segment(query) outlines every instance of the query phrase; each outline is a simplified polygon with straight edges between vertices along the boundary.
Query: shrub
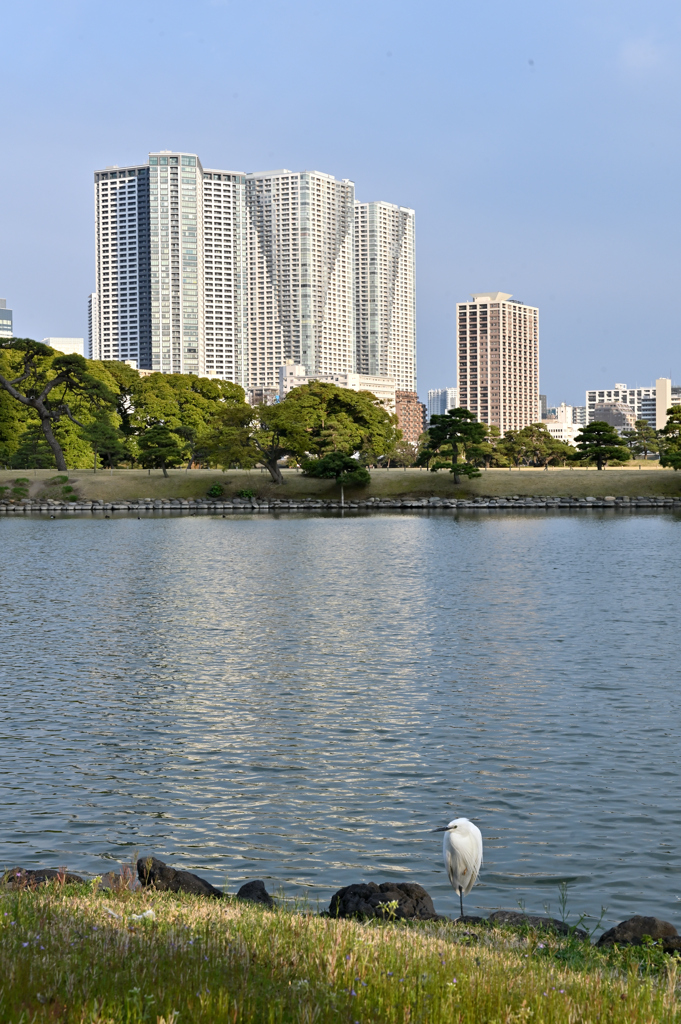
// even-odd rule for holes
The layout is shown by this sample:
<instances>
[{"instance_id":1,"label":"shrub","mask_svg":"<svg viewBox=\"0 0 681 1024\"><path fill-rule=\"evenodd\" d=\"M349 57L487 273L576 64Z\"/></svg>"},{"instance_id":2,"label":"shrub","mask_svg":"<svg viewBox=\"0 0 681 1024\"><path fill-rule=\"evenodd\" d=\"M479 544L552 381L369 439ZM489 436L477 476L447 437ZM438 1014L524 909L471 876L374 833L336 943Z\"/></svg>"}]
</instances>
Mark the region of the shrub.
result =
<instances>
[{"instance_id":1,"label":"shrub","mask_svg":"<svg viewBox=\"0 0 681 1024\"><path fill-rule=\"evenodd\" d=\"M207 496L213 498L220 498L223 494L223 487L220 483L215 483L209 488L207 492Z\"/></svg>"}]
</instances>

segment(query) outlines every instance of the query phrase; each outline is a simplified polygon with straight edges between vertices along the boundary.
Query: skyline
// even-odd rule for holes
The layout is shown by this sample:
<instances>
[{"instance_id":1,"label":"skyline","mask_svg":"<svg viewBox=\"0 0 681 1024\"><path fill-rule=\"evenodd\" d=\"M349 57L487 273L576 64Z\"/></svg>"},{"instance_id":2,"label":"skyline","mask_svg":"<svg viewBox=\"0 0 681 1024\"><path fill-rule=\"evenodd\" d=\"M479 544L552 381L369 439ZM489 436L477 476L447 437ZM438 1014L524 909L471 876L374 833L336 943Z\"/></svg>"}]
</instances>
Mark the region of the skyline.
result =
<instances>
[{"instance_id":1,"label":"skyline","mask_svg":"<svg viewBox=\"0 0 681 1024\"><path fill-rule=\"evenodd\" d=\"M306 2L291 10L273 2L251 9L217 1L196 3L189 24L179 3L141 3L134 36L109 21L107 11L82 3L31 3L7 11L3 129L13 155L0 169L1 220L0 292L14 311L15 334L33 336L87 336L87 295L94 290L93 169L141 161L152 148L203 152L212 166L309 168L355 181L357 198L416 209L418 393L455 384L455 304L477 291L501 289L540 309L540 389L551 401L581 404L586 387L649 386L662 374L678 379L678 328L667 314L680 259L676 242L679 96L680 16L671 4L562 3L548 11L536 2L515 4L512 12L496 1L472 9L435 3L427 20L405 3L319 9ZM160 91L142 87L140 73L173 66L179 71Z\"/></svg>"}]
</instances>

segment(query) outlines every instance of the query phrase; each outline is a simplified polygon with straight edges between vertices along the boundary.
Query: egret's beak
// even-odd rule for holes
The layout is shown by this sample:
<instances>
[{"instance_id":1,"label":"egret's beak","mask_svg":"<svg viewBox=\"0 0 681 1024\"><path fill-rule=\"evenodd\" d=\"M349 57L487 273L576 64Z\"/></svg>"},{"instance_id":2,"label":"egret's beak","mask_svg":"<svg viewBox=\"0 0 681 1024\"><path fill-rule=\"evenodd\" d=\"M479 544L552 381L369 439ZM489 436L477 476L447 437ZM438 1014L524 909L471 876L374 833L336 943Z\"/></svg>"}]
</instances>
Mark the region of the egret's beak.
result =
<instances>
[{"instance_id":1,"label":"egret's beak","mask_svg":"<svg viewBox=\"0 0 681 1024\"><path fill-rule=\"evenodd\" d=\"M434 833L439 832L449 831L449 826L441 826L443 827L436 828L430 831Z\"/></svg>"}]
</instances>

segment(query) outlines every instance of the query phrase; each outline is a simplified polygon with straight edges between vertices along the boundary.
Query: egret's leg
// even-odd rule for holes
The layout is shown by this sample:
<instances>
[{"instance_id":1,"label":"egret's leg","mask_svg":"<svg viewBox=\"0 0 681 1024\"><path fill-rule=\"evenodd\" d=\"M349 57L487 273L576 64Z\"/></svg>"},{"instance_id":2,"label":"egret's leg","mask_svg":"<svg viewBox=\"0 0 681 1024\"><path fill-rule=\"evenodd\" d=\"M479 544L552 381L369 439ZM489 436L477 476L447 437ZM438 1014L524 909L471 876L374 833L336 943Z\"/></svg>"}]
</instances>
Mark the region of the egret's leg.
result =
<instances>
[{"instance_id":1,"label":"egret's leg","mask_svg":"<svg viewBox=\"0 0 681 1024\"><path fill-rule=\"evenodd\" d=\"M463 920L464 914L463 907L462 892L462 888L460 885L459 889L460 901L460 911L461 917Z\"/></svg>"}]
</instances>

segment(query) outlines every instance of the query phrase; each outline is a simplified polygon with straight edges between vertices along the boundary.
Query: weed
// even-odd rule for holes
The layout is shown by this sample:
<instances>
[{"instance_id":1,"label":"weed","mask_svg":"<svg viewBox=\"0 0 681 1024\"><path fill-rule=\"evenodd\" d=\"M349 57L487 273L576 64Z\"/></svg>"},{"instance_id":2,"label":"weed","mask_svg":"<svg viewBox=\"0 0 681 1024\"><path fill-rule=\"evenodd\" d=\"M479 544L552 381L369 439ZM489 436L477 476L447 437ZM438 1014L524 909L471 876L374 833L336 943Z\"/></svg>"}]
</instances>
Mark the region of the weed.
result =
<instances>
[{"instance_id":1,"label":"weed","mask_svg":"<svg viewBox=\"0 0 681 1024\"><path fill-rule=\"evenodd\" d=\"M251 499L255 496L255 492L250 489L242 489L237 492L236 496L243 499Z\"/></svg>"},{"instance_id":2,"label":"weed","mask_svg":"<svg viewBox=\"0 0 681 1024\"><path fill-rule=\"evenodd\" d=\"M540 943L532 930L487 927L474 942L462 943L456 925L449 922L359 921L337 920L283 907L270 911L235 900L213 900L152 890L114 892L98 886L47 884L36 889L0 890L0 1020L42 1024L58 1020L63 1024L180 1024L185 1021L195 1024L325 1024L358 1021L380 1024L468 1024L548 1021L552 1024L605 1021L609 1024L681 1024L681 1011L677 997L677 965L653 943L634 948L601 950L571 936L542 933Z\"/></svg>"},{"instance_id":3,"label":"weed","mask_svg":"<svg viewBox=\"0 0 681 1024\"><path fill-rule=\"evenodd\" d=\"M220 498L223 494L223 487L220 483L215 483L209 488L207 492L207 496L213 498Z\"/></svg>"}]
</instances>

